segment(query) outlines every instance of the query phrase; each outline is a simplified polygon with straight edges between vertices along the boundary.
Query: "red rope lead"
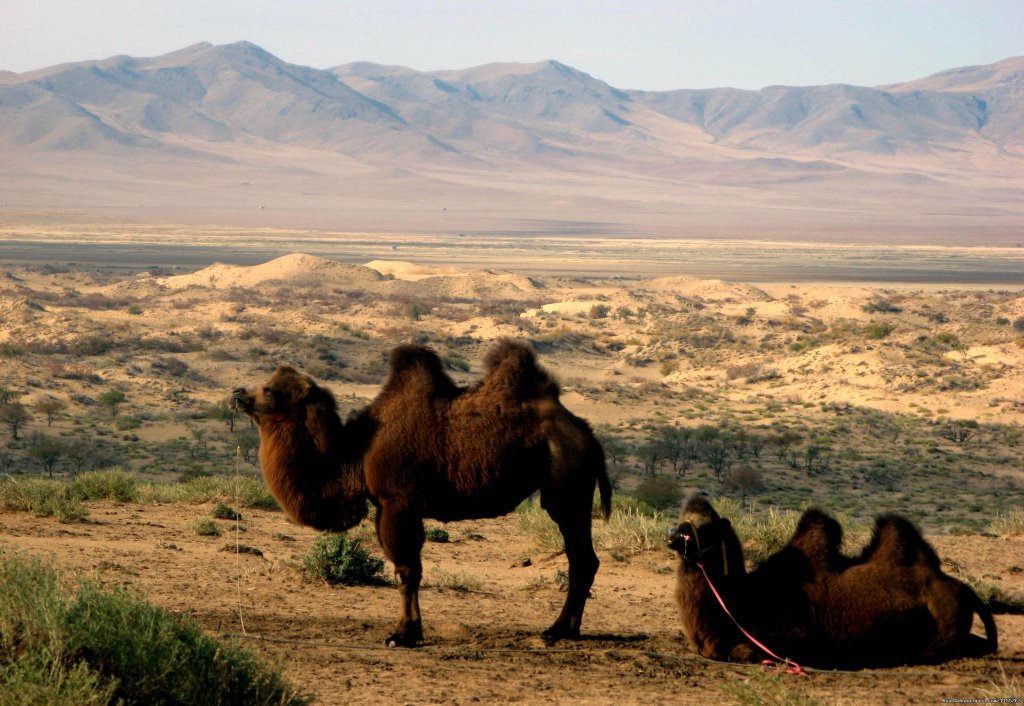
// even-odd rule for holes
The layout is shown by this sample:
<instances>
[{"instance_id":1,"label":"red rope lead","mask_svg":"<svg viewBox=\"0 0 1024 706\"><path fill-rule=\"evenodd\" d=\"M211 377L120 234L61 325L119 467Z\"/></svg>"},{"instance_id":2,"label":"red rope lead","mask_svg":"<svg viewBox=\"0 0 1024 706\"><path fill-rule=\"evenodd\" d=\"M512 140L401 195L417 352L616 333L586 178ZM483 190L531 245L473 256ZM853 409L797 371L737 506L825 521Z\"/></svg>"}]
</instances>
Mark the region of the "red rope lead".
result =
<instances>
[{"instance_id":1,"label":"red rope lead","mask_svg":"<svg viewBox=\"0 0 1024 706\"><path fill-rule=\"evenodd\" d=\"M762 651L774 659L774 663L770 660L764 660L761 665L774 667L775 671L803 676L809 676L800 665L790 660L780 657L755 638L745 629L741 626L731 613L707 573L702 562L696 562L713 594L726 614L743 634L749 640ZM783 669L780 665L787 665Z\"/></svg>"}]
</instances>

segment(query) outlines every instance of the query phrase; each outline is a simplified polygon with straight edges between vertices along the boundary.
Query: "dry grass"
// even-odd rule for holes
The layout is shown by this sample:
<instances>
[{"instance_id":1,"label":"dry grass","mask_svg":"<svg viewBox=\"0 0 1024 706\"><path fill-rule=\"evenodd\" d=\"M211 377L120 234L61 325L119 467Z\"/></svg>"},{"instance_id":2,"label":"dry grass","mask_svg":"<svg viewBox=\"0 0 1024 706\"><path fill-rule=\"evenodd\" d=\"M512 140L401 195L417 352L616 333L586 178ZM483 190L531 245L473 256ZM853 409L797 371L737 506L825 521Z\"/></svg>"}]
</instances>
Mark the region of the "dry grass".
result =
<instances>
[{"instance_id":1,"label":"dry grass","mask_svg":"<svg viewBox=\"0 0 1024 706\"><path fill-rule=\"evenodd\" d=\"M1024 535L1024 509L1014 509L1005 514L998 514L989 526L988 530L990 533L1000 537L1004 537Z\"/></svg>"}]
</instances>

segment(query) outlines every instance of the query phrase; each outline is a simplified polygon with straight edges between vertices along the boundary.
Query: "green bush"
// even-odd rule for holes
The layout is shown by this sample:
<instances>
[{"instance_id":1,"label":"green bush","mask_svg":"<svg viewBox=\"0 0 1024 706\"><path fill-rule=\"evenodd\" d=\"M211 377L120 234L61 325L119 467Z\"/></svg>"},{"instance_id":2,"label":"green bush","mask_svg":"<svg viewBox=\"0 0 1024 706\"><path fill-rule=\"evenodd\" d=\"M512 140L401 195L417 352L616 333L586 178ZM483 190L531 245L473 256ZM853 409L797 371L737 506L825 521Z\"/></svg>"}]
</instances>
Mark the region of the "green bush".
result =
<instances>
[{"instance_id":1,"label":"green bush","mask_svg":"<svg viewBox=\"0 0 1024 706\"><path fill-rule=\"evenodd\" d=\"M767 514L759 517L749 513L738 515L726 515L719 510L721 515L730 519L743 545L746 558L756 567L783 548L790 541L799 520L800 513L791 510L781 511L773 507L769 509Z\"/></svg>"},{"instance_id":2,"label":"green bush","mask_svg":"<svg viewBox=\"0 0 1024 706\"><path fill-rule=\"evenodd\" d=\"M898 313L902 311L901 307L889 300L878 297L874 297L873 299L861 307L864 312L871 313Z\"/></svg>"},{"instance_id":3,"label":"green bush","mask_svg":"<svg viewBox=\"0 0 1024 706\"><path fill-rule=\"evenodd\" d=\"M127 431L139 428L142 424L142 422L139 418L132 416L121 416L116 419L115 426L120 431Z\"/></svg>"},{"instance_id":4,"label":"green bush","mask_svg":"<svg viewBox=\"0 0 1024 706\"><path fill-rule=\"evenodd\" d=\"M438 543L446 543L450 541L449 533L445 530L441 528L428 528L425 533L425 537L426 541Z\"/></svg>"},{"instance_id":5,"label":"green bush","mask_svg":"<svg viewBox=\"0 0 1024 706\"><path fill-rule=\"evenodd\" d=\"M17 480L9 477L0 479L0 509L31 512L40 517L56 516L61 522L68 523L79 521L89 515L79 498L74 496L67 484L57 480L31 479Z\"/></svg>"},{"instance_id":6,"label":"green bush","mask_svg":"<svg viewBox=\"0 0 1024 706\"><path fill-rule=\"evenodd\" d=\"M310 578L322 580L331 584L357 585L362 584L379 584L383 582L382 576L384 561L372 555L362 547L361 540L348 538L344 533L326 533L317 538L303 562L304 573Z\"/></svg>"},{"instance_id":7,"label":"green bush","mask_svg":"<svg viewBox=\"0 0 1024 706\"><path fill-rule=\"evenodd\" d=\"M84 705L129 704L276 704L289 706L309 703L309 698L294 691L283 681L279 670L263 667L254 654L232 642L206 637L195 623L184 617L177 617L125 590L107 591L91 581L81 582L77 590L50 565L0 552L0 692L4 704Z\"/></svg>"},{"instance_id":8,"label":"green bush","mask_svg":"<svg viewBox=\"0 0 1024 706\"><path fill-rule=\"evenodd\" d=\"M682 496L682 490L679 482L669 477L660 476L645 478L639 482L635 491L635 495L638 500L659 511L663 511L672 508L678 509Z\"/></svg>"},{"instance_id":9,"label":"green bush","mask_svg":"<svg viewBox=\"0 0 1024 706\"><path fill-rule=\"evenodd\" d=\"M242 515L229 506L222 502L218 502L214 507L211 513L214 518L228 520L237 521L242 519Z\"/></svg>"},{"instance_id":10,"label":"green bush","mask_svg":"<svg viewBox=\"0 0 1024 706\"><path fill-rule=\"evenodd\" d=\"M196 535L203 536L212 536L216 537L222 534L220 527L212 519L206 518L199 518L192 523L192 530Z\"/></svg>"},{"instance_id":11,"label":"green bush","mask_svg":"<svg viewBox=\"0 0 1024 706\"><path fill-rule=\"evenodd\" d=\"M70 491L72 495L80 500L95 500L102 499L120 502L136 502L140 496L139 488L134 477L120 470L102 470L85 472L75 476L70 485Z\"/></svg>"},{"instance_id":12,"label":"green bush","mask_svg":"<svg viewBox=\"0 0 1024 706\"><path fill-rule=\"evenodd\" d=\"M886 322L882 323L871 323L866 326L865 331L865 337L870 340L878 340L887 338L896 328L895 324Z\"/></svg>"},{"instance_id":13,"label":"green bush","mask_svg":"<svg viewBox=\"0 0 1024 706\"><path fill-rule=\"evenodd\" d=\"M816 338L801 337L789 344L789 350L795 353L800 353L820 346L820 341Z\"/></svg>"}]
</instances>

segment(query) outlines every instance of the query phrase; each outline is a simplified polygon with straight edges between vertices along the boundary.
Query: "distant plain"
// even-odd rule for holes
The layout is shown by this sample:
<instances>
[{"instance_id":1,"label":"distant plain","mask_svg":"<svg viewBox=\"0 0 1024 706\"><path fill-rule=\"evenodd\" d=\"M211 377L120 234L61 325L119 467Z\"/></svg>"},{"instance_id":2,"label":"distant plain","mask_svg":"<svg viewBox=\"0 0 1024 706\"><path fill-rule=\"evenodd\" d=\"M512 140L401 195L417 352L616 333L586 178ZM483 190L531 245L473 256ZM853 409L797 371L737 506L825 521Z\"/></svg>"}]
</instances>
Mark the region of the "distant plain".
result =
<instances>
[{"instance_id":1,"label":"distant plain","mask_svg":"<svg viewBox=\"0 0 1024 706\"><path fill-rule=\"evenodd\" d=\"M680 275L748 282L843 282L994 286L1024 286L1024 247L976 247L789 242L729 239L706 239L515 234L355 233L268 228L212 227L158 224L75 223L53 215L42 217L0 213L0 262L27 264L76 263L129 270L163 267L198 268L218 262L251 266L291 252L302 252L356 265L376 259L400 259L431 265L449 265L465 268L497 268L521 273L631 279L656 276Z\"/></svg>"}]
</instances>

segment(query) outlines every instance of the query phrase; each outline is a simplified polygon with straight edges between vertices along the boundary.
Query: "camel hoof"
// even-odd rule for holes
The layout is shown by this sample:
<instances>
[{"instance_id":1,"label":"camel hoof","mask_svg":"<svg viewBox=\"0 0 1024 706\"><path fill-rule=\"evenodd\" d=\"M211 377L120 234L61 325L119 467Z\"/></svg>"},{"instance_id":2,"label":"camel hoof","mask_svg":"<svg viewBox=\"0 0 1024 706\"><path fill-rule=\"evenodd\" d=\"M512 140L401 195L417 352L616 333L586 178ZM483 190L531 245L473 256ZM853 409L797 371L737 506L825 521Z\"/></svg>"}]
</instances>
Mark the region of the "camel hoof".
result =
<instances>
[{"instance_id":1,"label":"camel hoof","mask_svg":"<svg viewBox=\"0 0 1024 706\"><path fill-rule=\"evenodd\" d=\"M422 634L396 632L388 637L384 642L387 648L391 649L400 647L407 648L415 648L422 640Z\"/></svg>"},{"instance_id":2,"label":"camel hoof","mask_svg":"<svg viewBox=\"0 0 1024 706\"><path fill-rule=\"evenodd\" d=\"M557 625L553 625L542 633L542 637L549 646L554 644L563 639L579 639L580 635L579 630L574 630Z\"/></svg>"}]
</instances>

